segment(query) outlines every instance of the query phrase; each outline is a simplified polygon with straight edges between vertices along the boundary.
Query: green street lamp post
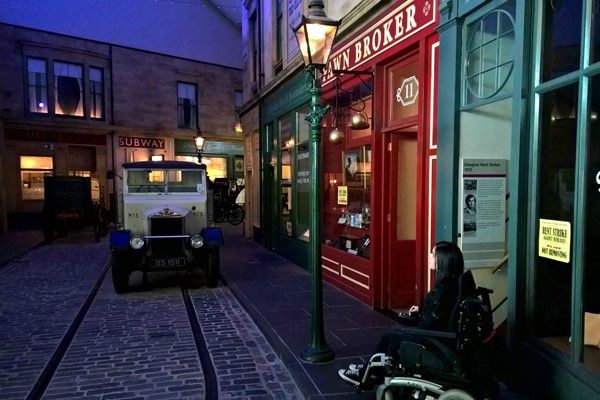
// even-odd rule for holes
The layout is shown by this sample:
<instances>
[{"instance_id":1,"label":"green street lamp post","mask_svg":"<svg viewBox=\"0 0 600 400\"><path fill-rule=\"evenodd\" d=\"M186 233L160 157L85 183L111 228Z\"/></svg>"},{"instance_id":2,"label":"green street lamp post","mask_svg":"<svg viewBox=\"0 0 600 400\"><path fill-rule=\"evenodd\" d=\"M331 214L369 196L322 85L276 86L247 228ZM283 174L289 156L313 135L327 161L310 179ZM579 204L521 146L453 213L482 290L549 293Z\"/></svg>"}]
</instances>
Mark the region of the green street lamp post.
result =
<instances>
[{"instance_id":1,"label":"green street lamp post","mask_svg":"<svg viewBox=\"0 0 600 400\"><path fill-rule=\"evenodd\" d=\"M300 356L302 360L311 363L323 363L331 361L335 358L335 354L327 345L324 333L323 318L323 303L321 249L321 198L322 186L320 146L321 140L322 119L330 106L321 106L321 96L322 92L320 79L317 74L324 69L330 54L335 36L340 22L328 18L324 12L324 5L322 0L310 0L308 7L308 15L303 17L300 25L294 29L305 64L306 70L312 77L312 84L310 90L310 112L306 118L310 125L310 162L309 177L310 181L309 204L309 260L312 278L311 307L312 305L310 338L309 343Z\"/></svg>"}]
</instances>

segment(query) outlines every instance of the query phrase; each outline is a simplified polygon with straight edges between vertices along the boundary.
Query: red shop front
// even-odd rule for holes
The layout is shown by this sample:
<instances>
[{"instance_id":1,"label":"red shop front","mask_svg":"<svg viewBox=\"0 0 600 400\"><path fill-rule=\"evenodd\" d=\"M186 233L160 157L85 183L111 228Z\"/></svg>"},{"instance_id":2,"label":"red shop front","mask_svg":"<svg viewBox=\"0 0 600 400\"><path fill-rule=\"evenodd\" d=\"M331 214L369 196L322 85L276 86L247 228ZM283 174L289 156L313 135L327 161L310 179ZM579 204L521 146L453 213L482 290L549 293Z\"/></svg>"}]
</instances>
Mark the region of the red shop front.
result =
<instances>
[{"instance_id":1,"label":"red shop front","mask_svg":"<svg viewBox=\"0 0 600 400\"><path fill-rule=\"evenodd\" d=\"M332 107L324 119L323 142L323 230L322 261L324 279L364 302L376 308L401 309L420 302L430 285L431 277L426 268L427 256L434 244L436 135L438 37L435 31L439 19L437 0L411 0L395 3L335 46L322 79L324 98ZM344 138L337 137L336 127Z\"/></svg>"}]
</instances>

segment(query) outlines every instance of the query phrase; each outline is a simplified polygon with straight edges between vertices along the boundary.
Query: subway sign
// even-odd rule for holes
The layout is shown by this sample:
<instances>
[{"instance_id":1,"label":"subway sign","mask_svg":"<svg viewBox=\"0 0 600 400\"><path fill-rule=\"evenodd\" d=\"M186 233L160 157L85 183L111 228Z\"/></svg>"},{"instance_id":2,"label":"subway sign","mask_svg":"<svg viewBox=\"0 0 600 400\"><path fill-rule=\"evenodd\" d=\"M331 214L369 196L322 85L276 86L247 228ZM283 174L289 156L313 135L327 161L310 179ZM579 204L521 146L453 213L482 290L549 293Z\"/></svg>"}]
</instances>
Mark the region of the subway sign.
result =
<instances>
[{"instance_id":1,"label":"subway sign","mask_svg":"<svg viewBox=\"0 0 600 400\"><path fill-rule=\"evenodd\" d=\"M165 141L166 140L162 139L140 137L118 136L118 143L119 147L138 148L146 148L161 149L165 149Z\"/></svg>"}]
</instances>

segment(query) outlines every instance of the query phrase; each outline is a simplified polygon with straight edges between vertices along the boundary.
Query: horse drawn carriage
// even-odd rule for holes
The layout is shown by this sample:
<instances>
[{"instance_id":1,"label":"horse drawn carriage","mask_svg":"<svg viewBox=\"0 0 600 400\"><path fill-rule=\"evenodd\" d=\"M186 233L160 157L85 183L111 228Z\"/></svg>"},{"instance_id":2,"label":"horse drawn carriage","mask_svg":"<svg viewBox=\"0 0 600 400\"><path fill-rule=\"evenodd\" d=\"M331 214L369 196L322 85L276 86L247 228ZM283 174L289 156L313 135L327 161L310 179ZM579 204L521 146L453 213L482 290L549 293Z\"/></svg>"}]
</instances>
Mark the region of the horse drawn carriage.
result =
<instances>
[{"instance_id":1,"label":"horse drawn carriage","mask_svg":"<svg viewBox=\"0 0 600 400\"><path fill-rule=\"evenodd\" d=\"M108 232L107 211L102 202L99 180L95 178L74 176L49 176L44 179L45 196L42 217L42 228L46 242L51 243L56 235L65 236L68 231L81 230L86 226L93 225L95 241L99 242L101 238L106 236Z\"/></svg>"},{"instance_id":2,"label":"horse drawn carriage","mask_svg":"<svg viewBox=\"0 0 600 400\"><path fill-rule=\"evenodd\" d=\"M233 225L237 225L244 221L245 215L244 207L238 203L238 198L244 189L244 186L240 184L238 180L234 178L216 178L213 183L213 202L214 212L213 217L215 222L222 222L226 221Z\"/></svg>"}]
</instances>

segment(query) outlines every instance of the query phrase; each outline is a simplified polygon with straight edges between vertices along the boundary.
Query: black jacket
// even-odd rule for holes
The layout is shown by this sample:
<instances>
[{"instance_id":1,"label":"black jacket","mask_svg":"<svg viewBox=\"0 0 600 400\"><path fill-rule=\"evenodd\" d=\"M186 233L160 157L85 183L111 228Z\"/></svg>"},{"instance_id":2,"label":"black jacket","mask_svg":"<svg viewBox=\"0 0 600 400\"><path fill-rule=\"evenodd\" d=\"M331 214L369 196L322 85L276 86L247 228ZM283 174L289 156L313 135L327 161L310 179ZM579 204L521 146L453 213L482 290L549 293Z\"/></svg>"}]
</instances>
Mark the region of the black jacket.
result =
<instances>
[{"instance_id":1,"label":"black jacket","mask_svg":"<svg viewBox=\"0 0 600 400\"><path fill-rule=\"evenodd\" d=\"M418 328L441 331L449 331L450 320L452 312L457 301L458 295L458 280L455 278L448 278L437 284L427 295L424 300L423 305L420 310L420 319L417 326Z\"/></svg>"}]
</instances>

